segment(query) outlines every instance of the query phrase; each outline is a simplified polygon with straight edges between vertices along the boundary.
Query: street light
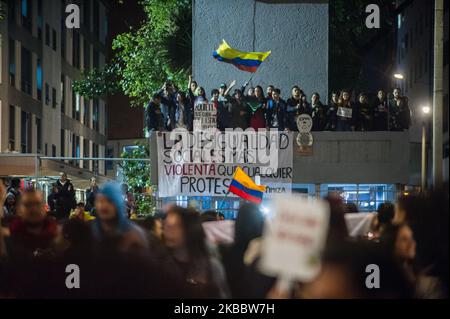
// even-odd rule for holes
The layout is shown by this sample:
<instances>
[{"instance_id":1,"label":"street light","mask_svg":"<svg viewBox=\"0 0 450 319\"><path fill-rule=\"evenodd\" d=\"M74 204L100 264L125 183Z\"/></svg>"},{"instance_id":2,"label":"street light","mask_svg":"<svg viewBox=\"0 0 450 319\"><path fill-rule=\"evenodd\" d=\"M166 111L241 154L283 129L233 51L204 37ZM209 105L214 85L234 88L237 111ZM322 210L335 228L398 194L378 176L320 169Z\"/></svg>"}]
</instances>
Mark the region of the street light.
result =
<instances>
[{"instance_id":1,"label":"street light","mask_svg":"<svg viewBox=\"0 0 450 319\"><path fill-rule=\"evenodd\" d=\"M404 78L403 74L399 73L396 73L392 76L395 76L393 77L399 80L403 80Z\"/></svg>"},{"instance_id":2,"label":"street light","mask_svg":"<svg viewBox=\"0 0 450 319\"><path fill-rule=\"evenodd\" d=\"M426 159L427 155L426 148L426 118L431 112L431 107L429 106L422 106L421 109L424 116L424 118L422 124L422 142L421 163L421 188L422 192L425 191L427 182L426 177Z\"/></svg>"},{"instance_id":3,"label":"street light","mask_svg":"<svg viewBox=\"0 0 450 319\"><path fill-rule=\"evenodd\" d=\"M429 106L423 106L422 108L422 112L426 115L430 114L431 111L431 107Z\"/></svg>"}]
</instances>

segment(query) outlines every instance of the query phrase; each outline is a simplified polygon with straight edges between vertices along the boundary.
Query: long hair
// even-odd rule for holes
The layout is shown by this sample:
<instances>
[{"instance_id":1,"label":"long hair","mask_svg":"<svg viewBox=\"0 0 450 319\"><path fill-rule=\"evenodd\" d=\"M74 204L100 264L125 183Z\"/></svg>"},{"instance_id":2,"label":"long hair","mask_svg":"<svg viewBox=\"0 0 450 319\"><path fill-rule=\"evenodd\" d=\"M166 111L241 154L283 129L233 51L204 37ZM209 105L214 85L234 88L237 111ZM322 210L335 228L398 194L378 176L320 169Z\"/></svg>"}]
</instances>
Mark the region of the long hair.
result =
<instances>
[{"instance_id":1,"label":"long hair","mask_svg":"<svg viewBox=\"0 0 450 319\"><path fill-rule=\"evenodd\" d=\"M343 106L350 107L351 105L351 94L350 92L346 90L342 90L340 93L338 101L339 106ZM349 99L345 102L348 104L344 105L344 99L343 97L346 92L349 96Z\"/></svg>"},{"instance_id":2,"label":"long hair","mask_svg":"<svg viewBox=\"0 0 450 319\"><path fill-rule=\"evenodd\" d=\"M261 101L264 101L265 99L264 91L260 85L259 85L255 87L255 97ZM256 97L256 89L259 89L261 93L261 96L260 97Z\"/></svg>"},{"instance_id":3,"label":"long hair","mask_svg":"<svg viewBox=\"0 0 450 319\"><path fill-rule=\"evenodd\" d=\"M199 213L192 209L179 207L176 206L171 208L168 212L168 214L174 214L179 217L184 233L186 249L188 252L191 259L202 258L208 257L208 252L206 244L206 238L201 222Z\"/></svg>"},{"instance_id":4,"label":"long hair","mask_svg":"<svg viewBox=\"0 0 450 319\"><path fill-rule=\"evenodd\" d=\"M254 239L262 236L264 224L264 218L262 214L256 205L250 204L243 204L240 208L237 217L235 225L235 240L234 247L239 250L244 251L247 249L249 243Z\"/></svg>"}]
</instances>

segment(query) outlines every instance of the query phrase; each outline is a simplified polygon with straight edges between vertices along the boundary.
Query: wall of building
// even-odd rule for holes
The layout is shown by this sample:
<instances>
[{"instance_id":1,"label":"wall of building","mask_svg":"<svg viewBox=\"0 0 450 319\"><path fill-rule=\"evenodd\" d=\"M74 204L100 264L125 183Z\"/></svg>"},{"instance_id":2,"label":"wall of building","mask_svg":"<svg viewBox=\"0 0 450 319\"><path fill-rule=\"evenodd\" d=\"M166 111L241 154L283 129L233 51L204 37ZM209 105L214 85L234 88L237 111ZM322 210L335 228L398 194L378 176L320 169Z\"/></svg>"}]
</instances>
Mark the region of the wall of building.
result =
<instances>
[{"instance_id":1,"label":"wall of building","mask_svg":"<svg viewBox=\"0 0 450 319\"><path fill-rule=\"evenodd\" d=\"M288 97L292 86L297 84L309 95L316 91L324 97L328 95L328 3L324 1L285 1L221 0L193 0L193 76L207 91L208 96L212 88L218 87L220 83L237 80L239 86L246 82L252 75L237 69L231 65L218 62L211 57L213 52L225 38L231 47L245 51L272 51L271 55L254 75L252 83L264 86L272 84L281 89L283 96Z\"/></svg>"}]
</instances>

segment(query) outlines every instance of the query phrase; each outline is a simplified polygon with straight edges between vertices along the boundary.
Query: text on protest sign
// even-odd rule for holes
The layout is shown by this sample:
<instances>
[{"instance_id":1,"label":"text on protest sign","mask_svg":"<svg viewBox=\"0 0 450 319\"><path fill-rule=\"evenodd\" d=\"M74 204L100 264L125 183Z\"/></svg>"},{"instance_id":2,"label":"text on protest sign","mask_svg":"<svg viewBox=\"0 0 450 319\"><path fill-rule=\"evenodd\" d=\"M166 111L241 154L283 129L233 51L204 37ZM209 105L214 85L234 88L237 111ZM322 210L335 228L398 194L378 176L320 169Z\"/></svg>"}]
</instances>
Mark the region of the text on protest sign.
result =
<instances>
[{"instance_id":1,"label":"text on protest sign","mask_svg":"<svg viewBox=\"0 0 450 319\"><path fill-rule=\"evenodd\" d=\"M181 130L177 132L160 133L157 138L158 160L158 188L160 197L191 196L226 196L234 173L239 166L254 180L256 176L260 176L262 185L268 186L267 193L291 193L293 170L292 133L274 133L236 132L223 133L217 132L189 132Z\"/></svg>"},{"instance_id":2,"label":"text on protest sign","mask_svg":"<svg viewBox=\"0 0 450 319\"><path fill-rule=\"evenodd\" d=\"M307 282L313 279L320 271L320 255L325 245L328 230L329 214L329 207L327 203L321 200L303 197L299 195L295 196L287 196L279 195L274 198L272 205L272 209L275 214L273 219L267 219L263 240L263 252L260 265L263 272L268 275L295 281Z\"/></svg>"}]
</instances>

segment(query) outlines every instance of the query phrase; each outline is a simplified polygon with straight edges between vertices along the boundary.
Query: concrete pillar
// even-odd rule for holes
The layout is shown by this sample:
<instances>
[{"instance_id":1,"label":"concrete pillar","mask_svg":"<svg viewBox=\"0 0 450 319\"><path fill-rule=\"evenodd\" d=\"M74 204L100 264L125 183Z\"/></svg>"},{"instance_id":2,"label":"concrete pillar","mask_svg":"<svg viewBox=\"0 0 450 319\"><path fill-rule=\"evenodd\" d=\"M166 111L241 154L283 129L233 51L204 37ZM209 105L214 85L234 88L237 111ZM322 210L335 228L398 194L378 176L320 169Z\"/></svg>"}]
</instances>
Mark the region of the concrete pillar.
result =
<instances>
[{"instance_id":1,"label":"concrete pillar","mask_svg":"<svg viewBox=\"0 0 450 319\"><path fill-rule=\"evenodd\" d=\"M434 52L434 78L433 101L433 145L432 152L433 162L432 171L434 188L438 188L442 186L443 178L443 122L442 118L443 114L443 49L444 27L444 21L443 17L444 13L443 6L443 0L435 0Z\"/></svg>"}]
</instances>

